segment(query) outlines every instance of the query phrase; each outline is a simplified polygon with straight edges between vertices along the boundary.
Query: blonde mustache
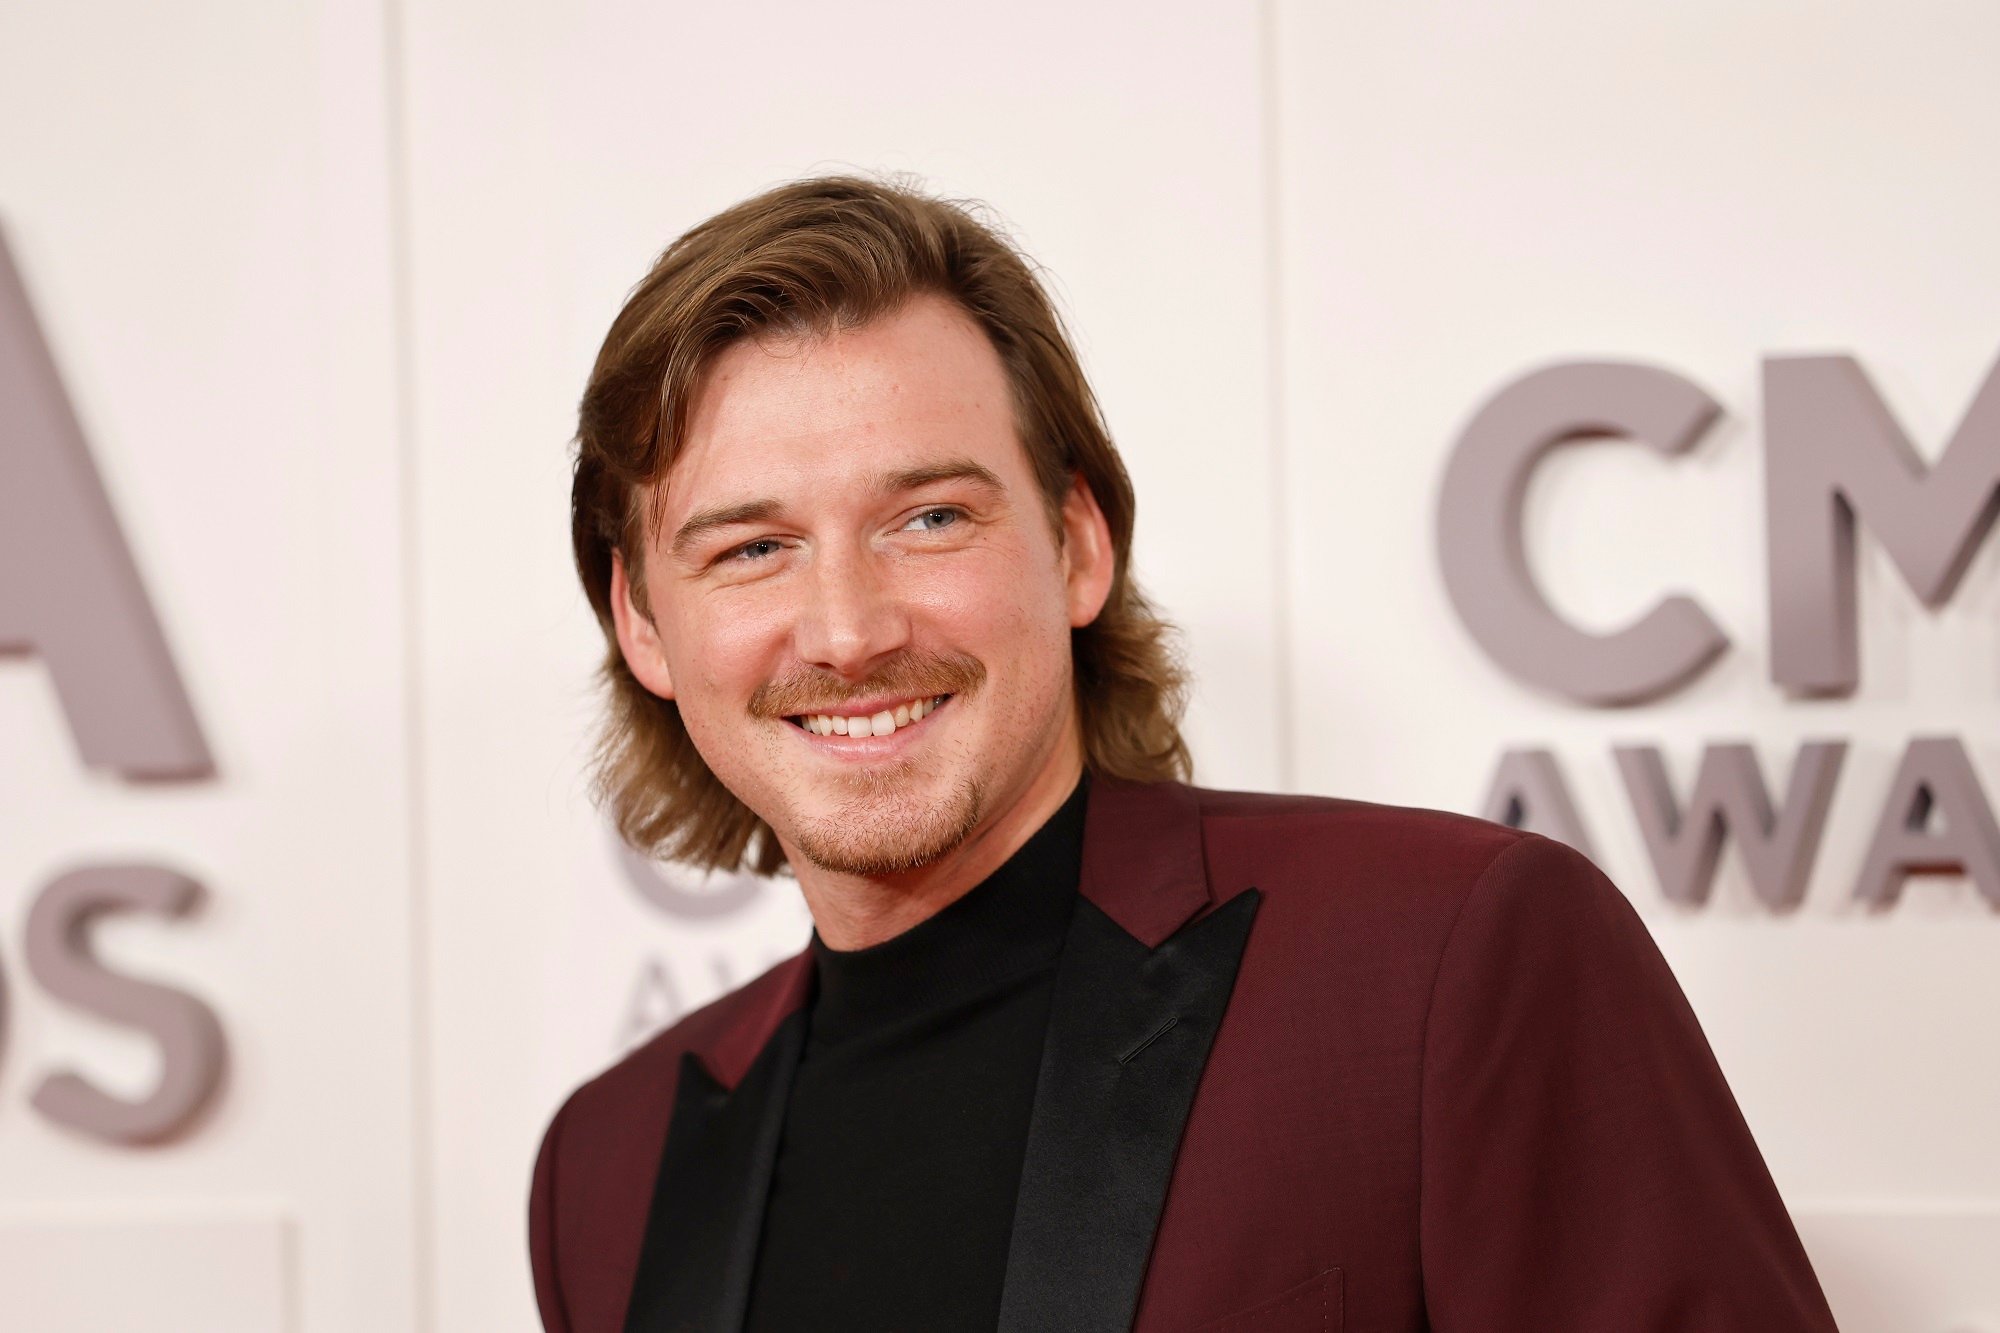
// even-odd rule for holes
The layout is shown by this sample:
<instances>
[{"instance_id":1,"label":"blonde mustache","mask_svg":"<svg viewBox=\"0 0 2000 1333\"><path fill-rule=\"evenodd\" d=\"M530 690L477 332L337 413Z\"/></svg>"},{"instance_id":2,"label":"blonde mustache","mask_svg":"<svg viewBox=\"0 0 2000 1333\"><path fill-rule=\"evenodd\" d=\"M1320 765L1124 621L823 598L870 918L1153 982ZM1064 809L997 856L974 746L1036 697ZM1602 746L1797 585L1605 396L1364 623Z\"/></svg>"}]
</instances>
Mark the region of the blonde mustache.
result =
<instances>
[{"instance_id":1,"label":"blonde mustache","mask_svg":"<svg viewBox=\"0 0 2000 1333\"><path fill-rule=\"evenodd\" d=\"M959 654L911 652L901 654L859 682L851 682L821 668L799 668L759 686L750 699L749 710L755 716L775 719L835 711L850 702L888 697L933 698L942 695L970 695L983 685L986 670L977 659Z\"/></svg>"}]
</instances>

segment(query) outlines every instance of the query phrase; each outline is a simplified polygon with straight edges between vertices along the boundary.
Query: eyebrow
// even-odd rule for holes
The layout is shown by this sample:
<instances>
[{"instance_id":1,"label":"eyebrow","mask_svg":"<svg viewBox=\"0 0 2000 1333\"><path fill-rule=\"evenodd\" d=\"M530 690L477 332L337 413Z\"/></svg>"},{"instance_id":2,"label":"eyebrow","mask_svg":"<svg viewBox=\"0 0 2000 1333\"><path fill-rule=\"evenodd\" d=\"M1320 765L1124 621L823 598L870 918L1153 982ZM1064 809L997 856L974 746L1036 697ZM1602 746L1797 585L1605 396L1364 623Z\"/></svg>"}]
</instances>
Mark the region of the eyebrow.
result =
<instances>
[{"instance_id":1,"label":"eyebrow","mask_svg":"<svg viewBox=\"0 0 2000 1333\"><path fill-rule=\"evenodd\" d=\"M945 481L965 481L996 494L1004 494L1006 488L991 470L969 459L959 459L890 473L882 479L879 489L886 494L894 494Z\"/></svg>"},{"instance_id":2,"label":"eyebrow","mask_svg":"<svg viewBox=\"0 0 2000 1333\"><path fill-rule=\"evenodd\" d=\"M698 512L685 521L676 531L671 549L676 558L683 556L689 547L714 530L741 524L767 521L779 513L781 507L776 500L762 499L754 501L712 507Z\"/></svg>"},{"instance_id":3,"label":"eyebrow","mask_svg":"<svg viewBox=\"0 0 2000 1333\"><path fill-rule=\"evenodd\" d=\"M1006 492L1003 483L990 469L969 459L958 459L887 473L877 482L877 489L887 496L946 481L963 481L998 495ZM783 511L778 500L767 498L717 506L697 512L679 526L672 541L671 550L676 558L684 556L689 548L712 531L737 525L769 521Z\"/></svg>"}]
</instances>

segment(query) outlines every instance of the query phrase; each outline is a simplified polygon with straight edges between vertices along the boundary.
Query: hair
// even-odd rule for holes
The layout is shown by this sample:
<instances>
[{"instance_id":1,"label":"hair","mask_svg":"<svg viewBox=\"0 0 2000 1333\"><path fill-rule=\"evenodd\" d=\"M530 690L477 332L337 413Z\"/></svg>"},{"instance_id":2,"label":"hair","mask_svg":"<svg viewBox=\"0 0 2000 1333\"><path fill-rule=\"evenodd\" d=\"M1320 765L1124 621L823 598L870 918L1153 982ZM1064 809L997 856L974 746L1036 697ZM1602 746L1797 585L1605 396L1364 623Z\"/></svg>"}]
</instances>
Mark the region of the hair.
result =
<instances>
[{"instance_id":1,"label":"hair","mask_svg":"<svg viewBox=\"0 0 2000 1333\"><path fill-rule=\"evenodd\" d=\"M1016 427L1060 541L1060 510L1076 478L1085 482L1107 520L1115 559L1111 589L1100 615L1071 634L1073 682L1087 768L1095 775L1143 781L1188 778L1192 762L1178 726L1187 689L1172 630L1143 596L1129 569L1135 510L1134 490L1055 307L1025 257L973 205L937 199L905 183L833 175L781 185L710 218L671 243L625 302L600 349L580 406L572 494L572 543L579 576L607 641L601 675L609 711L596 748L593 792L633 848L713 869L774 872L785 858L768 825L721 783L698 752L674 702L652 694L633 676L618 646L610 599L614 552L622 558L636 606L645 606L643 550L658 521L665 480L683 445L691 400L717 354L748 336L818 336L864 325L927 293L950 299L986 333L1009 379Z\"/></svg>"}]
</instances>

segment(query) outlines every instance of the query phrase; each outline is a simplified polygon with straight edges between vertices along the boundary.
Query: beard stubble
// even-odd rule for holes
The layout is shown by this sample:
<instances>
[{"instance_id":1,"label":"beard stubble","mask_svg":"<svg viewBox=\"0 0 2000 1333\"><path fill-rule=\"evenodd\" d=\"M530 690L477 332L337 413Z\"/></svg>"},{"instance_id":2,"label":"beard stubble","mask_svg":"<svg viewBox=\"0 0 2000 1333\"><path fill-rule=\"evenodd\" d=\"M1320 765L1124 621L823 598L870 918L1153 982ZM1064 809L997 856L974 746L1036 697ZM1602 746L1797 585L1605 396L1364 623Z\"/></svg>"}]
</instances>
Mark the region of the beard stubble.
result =
<instances>
[{"instance_id":1,"label":"beard stubble","mask_svg":"<svg viewBox=\"0 0 2000 1333\"><path fill-rule=\"evenodd\" d=\"M834 779L847 788L829 815L795 821L791 839L805 859L825 871L872 878L907 872L935 862L963 844L983 818L986 799L984 779L977 772L950 784L948 790L926 789L912 762L884 769L857 772ZM900 654L860 682L848 682L822 669L803 666L760 686L749 702L751 713L779 720L832 710L854 700L887 696L923 698L951 695L953 705L978 691L986 679L983 665L967 655L913 651Z\"/></svg>"}]
</instances>

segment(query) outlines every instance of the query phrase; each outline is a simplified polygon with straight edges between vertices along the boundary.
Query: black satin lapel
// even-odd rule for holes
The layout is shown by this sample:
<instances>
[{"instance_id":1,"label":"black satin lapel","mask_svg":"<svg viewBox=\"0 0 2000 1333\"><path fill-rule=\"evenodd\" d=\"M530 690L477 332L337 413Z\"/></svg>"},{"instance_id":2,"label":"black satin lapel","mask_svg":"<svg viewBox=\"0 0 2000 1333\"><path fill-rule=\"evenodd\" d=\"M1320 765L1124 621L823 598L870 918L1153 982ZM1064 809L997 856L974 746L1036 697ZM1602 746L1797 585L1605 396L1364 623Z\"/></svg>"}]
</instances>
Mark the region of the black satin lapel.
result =
<instances>
[{"instance_id":1,"label":"black satin lapel","mask_svg":"<svg viewBox=\"0 0 2000 1333\"><path fill-rule=\"evenodd\" d=\"M733 1091L720 1085L691 1053L683 1057L675 1101L624 1327L626 1333L738 1333L745 1317L751 1277L793 1072L804 1037L807 1016L801 1010L782 1022Z\"/></svg>"},{"instance_id":2,"label":"black satin lapel","mask_svg":"<svg viewBox=\"0 0 2000 1333\"><path fill-rule=\"evenodd\" d=\"M1061 957L1030 1127L1002 1297L999 1333L1107 1333L1130 1326L1189 1108L1224 1012L1260 896L1251 888L1149 950L1085 898L1079 898Z\"/></svg>"}]
</instances>

